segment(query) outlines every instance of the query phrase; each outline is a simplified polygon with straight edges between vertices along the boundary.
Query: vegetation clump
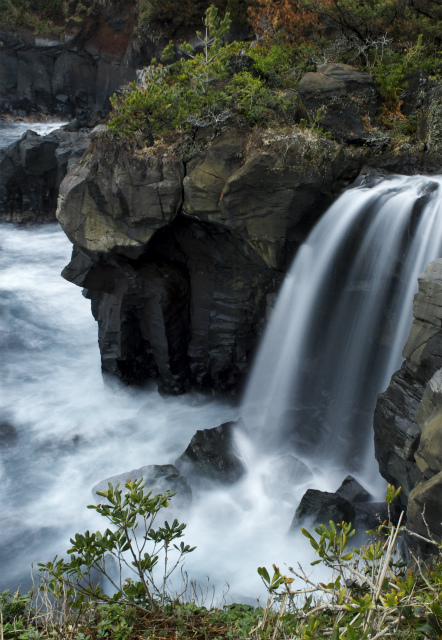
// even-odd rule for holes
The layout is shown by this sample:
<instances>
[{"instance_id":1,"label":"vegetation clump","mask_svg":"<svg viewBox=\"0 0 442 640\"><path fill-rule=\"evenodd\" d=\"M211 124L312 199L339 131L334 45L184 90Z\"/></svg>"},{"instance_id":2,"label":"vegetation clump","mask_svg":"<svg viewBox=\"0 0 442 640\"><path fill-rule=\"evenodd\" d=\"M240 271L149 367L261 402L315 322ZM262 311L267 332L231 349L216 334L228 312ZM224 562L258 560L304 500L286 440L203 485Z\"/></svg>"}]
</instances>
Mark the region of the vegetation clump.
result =
<instances>
[{"instance_id":1,"label":"vegetation clump","mask_svg":"<svg viewBox=\"0 0 442 640\"><path fill-rule=\"evenodd\" d=\"M110 130L119 137L142 137L145 126L143 119L148 121L153 134L162 135L166 130L219 125L233 117L245 121L251 126L282 126L298 124L301 116L296 104L296 97L290 94L304 73L315 70L321 63L348 63L368 72L373 76L382 96L382 108L378 116L378 126L400 136L411 136L416 130L416 114L403 113L404 93L413 74L420 71L427 80L438 81L442 68L440 45L442 37L440 4L433 0L408 3L403 0L378 0L361 3L350 0L284 0L278 3L268 0L250 0L243 4L243 13L257 38L252 42L226 43L226 36L231 24L231 17L228 11L222 20L218 16L218 7L214 4L207 9L203 20L204 32L199 34L199 45L169 45L164 52L160 63L154 60L144 75L142 86L132 85L112 100L113 110L109 124ZM155 13L155 2L149 1L149 8Z\"/></svg>"},{"instance_id":2,"label":"vegetation clump","mask_svg":"<svg viewBox=\"0 0 442 640\"><path fill-rule=\"evenodd\" d=\"M401 640L437 639L442 635L442 545L428 539L437 554L425 564L412 557L413 565L404 561L399 552L399 542L407 531L401 520L395 525L389 520L367 533L372 537L359 548L348 547L355 532L350 523L318 525L312 533L302 529L319 558L311 564L323 564L328 570L328 582L316 581L299 566L296 570L289 566L290 577L281 573L274 564L272 573L262 566L257 570L268 592L266 607L233 603L222 607L207 606L208 590L198 598L197 586L192 582L179 594L172 595L167 581L184 555L193 551L187 544L172 542L182 537L185 526L175 521L170 526L167 522L156 528L152 526L159 512L166 508L172 495L169 491L153 496L151 491L145 493L142 480L125 483L126 494L117 486L98 493L108 503L90 507L110 522L112 527L103 533L76 535L71 540L70 561L56 560L40 565L42 577L37 594L0 593L0 635L2 639L37 640L62 637L71 640L91 640L109 638L124 640L143 638L175 640L192 637L196 640L289 638L307 640L374 640L391 637ZM389 485L386 500L390 504L400 490ZM97 577L106 577L112 596L97 584ZM173 549L177 555L170 564L170 554Z\"/></svg>"}]
</instances>

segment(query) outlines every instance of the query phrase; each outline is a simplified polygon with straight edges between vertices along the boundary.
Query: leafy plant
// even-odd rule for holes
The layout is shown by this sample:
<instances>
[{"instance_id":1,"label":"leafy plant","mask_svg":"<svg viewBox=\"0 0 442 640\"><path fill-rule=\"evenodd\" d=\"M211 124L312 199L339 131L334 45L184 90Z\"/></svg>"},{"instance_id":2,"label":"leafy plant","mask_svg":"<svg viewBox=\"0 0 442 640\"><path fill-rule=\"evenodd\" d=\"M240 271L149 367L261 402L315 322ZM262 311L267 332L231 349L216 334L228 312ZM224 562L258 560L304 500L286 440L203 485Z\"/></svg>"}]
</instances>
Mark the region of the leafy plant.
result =
<instances>
[{"instance_id":1,"label":"leafy plant","mask_svg":"<svg viewBox=\"0 0 442 640\"><path fill-rule=\"evenodd\" d=\"M67 588L68 597L74 598L76 606L80 606L86 599L107 603L129 603L141 612L163 607L168 598L167 589L168 580L175 569L181 564L183 557L195 549L181 542L175 543L182 536L186 525L174 520L170 525L166 520L164 525L154 528L154 524L159 512L168 506L173 493L166 491L162 494L152 495L152 491L144 492L146 486L140 479L125 482L125 495L117 483L115 489L109 482L108 491L100 491L96 494L107 499L107 503L88 506L109 521L112 527L103 532L76 534L71 540L72 547L68 550L70 561L56 558L51 562L39 565L41 571L49 575L49 587L54 596L58 596L61 590ZM115 593L111 596L106 594L93 577L93 572L109 581ZM112 570L112 558L117 562L117 572ZM116 612L111 607L107 614ZM160 562L163 567L159 572Z\"/></svg>"},{"instance_id":2,"label":"leafy plant","mask_svg":"<svg viewBox=\"0 0 442 640\"><path fill-rule=\"evenodd\" d=\"M371 541L360 548L349 548L348 544L355 532L350 523L335 524L332 520L328 525L321 524L314 529L316 536L302 529L319 558L312 565L322 563L334 572L328 583L313 582L302 569L289 571L305 586L293 589L293 579L281 574L275 566L273 576L263 567L259 567L258 572L274 602L279 601L284 611L279 617L281 623L296 637L311 640L330 637L334 640L365 640L417 630L429 637L441 633L442 627L442 559L436 558L432 570L425 569L418 561L414 570L399 558L397 547L398 538L407 530L401 524L403 513L396 526L390 521L382 523L377 529L367 532L373 536ZM399 496L400 489L388 484L387 493L388 506Z\"/></svg>"}]
</instances>

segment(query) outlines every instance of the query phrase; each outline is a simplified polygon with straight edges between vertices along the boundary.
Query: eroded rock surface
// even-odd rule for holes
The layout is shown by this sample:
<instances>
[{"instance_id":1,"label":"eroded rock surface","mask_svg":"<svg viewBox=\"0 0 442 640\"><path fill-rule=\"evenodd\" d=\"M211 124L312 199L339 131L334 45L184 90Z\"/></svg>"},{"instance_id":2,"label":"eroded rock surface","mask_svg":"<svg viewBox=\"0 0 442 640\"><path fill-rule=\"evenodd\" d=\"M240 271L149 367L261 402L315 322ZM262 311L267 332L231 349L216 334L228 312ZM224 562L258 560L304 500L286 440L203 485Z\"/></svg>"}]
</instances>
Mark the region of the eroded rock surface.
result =
<instances>
[{"instance_id":1,"label":"eroded rock surface","mask_svg":"<svg viewBox=\"0 0 442 640\"><path fill-rule=\"evenodd\" d=\"M428 538L427 521L430 533L439 541L442 537L442 295L442 258L430 263L425 271L419 278L419 290L415 297L413 309L414 321L403 353L405 360L400 370L394 374L387 391L379 396L374 419L376 457L381 473L389 482L402 486L401 498L403 506L407 507L408 528Z\"/></svg>"},{"instance_id":2,"label":"eroded rock surface","mask_svg":"<svg viewBox=\"0 0 442 640\"><path fill-rule=\"evenodd\" d=\"M89 134L82 132L72 132L61 129L42 137L29 129L19 140L0 152L0 219L11 222L43 222L55 219L55 214L59 187L65 175L78 161L90 143Z\"/></svg>"}]
</instances>

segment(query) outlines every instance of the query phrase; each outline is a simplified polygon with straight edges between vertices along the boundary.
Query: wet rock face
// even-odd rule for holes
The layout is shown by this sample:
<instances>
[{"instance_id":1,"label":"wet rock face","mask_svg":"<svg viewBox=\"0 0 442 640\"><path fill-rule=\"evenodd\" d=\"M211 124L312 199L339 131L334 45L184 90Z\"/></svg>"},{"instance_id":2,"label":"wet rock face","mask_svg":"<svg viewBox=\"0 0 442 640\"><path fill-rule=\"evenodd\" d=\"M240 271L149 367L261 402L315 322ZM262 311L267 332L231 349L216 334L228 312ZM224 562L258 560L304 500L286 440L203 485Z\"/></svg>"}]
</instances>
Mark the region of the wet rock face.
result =
<instances>
[{"instance_id":1,"label":"wet rock face","mask_svg":"<svg viewBox=\"0 0 442 640\"><path fill-rule=\"evenodd\" d=\"M155 147L133 155L105 139L97 141L83 160L71 171L61 185L57 217L75 248L70 265L63 272L64 277L87 290L98 325L103 371L118 375L128 383L140 383L149 378L159 378L163 390L179 393L191 387L221 391L235 391L245 376L266 315L267 296L276 292L292 255L319 216L332 201L337 189L355 177L363 159L363 151L344 150L338 143L295 130L289 141L281 141L268 134L232 128L206 145L194 159L188 160L179 143L172 147Z\"/></svg>"},{"instance_id":2,"label":"wet rock face","mask_svg":"<svg viewBox=\"0 0 442 640\"><path fill-rule=\"evenodd\" d=\"M76 163L89 145L90 139L86 133L78 132L70 132L61 129L42 137L29 129L19 140L0 152L0 219L13 222L43 222L55 219L55 215L59 185L69 169Z\"/></svg>"},{"instance_id":3,"label":"wet rock face","mask_svg":"<svg viewBox=\"0 0 442 640\"><path fill-rule=\"evenodd\" d=\"M357 480L350 475L348 475L344 480L341 485L336 491L336 494L352 503L362 503L370 501L371 496Z\"/></svg>"},{"instance_id":4,"label":"wet rock face","mask_svg":"<svg viewBox=\"0 0 442 640\"><path fill-rule=\"evenodd\" d=\"M239 429L244 425L240 418L235 422L228 422L214 428L197 431L183 454L176 460L175 465L186 477L193 477L196 482L201 481L207 482L213 480L225 483L233 483L240 479L245 473L244 465L235 446L234 435L235 429Z\"/></svg>"},{"instance_id":5,"label":"wet rock face","mask_svg":"<svg viewBox=\"0 0 442 640\"><path fill-rule=\"evenodd\" d=\"M297 509L289 530L289 533L297 532L308 520L312 521L316 524L328 524L331 519L334 523L346 522L354 522L356 515L353 505L348 501L334 493L325 492L317 490L309 489L304 495Z\"/></svg>"},{"instance_id":6,"label":"wet rock face","mask_svg":"<svg viewBox=\"0 0 442 640\"><path fill-rule=\"evenodd\" d=\"M379 396L374 418L375 442L375 451L381 474L391 483L402 486L401 498L403 506L407 507L408 528L428 538L428 532L424 520L427 519L431 535L440 540L442 533L441 517L442 509L442 333L442 259L430 263L419 279L419 290L415 297L413 309L414 319L408 340L403 351L405 361L400 370L394 374L387 391Z\"/></svg>"}]
</instances>

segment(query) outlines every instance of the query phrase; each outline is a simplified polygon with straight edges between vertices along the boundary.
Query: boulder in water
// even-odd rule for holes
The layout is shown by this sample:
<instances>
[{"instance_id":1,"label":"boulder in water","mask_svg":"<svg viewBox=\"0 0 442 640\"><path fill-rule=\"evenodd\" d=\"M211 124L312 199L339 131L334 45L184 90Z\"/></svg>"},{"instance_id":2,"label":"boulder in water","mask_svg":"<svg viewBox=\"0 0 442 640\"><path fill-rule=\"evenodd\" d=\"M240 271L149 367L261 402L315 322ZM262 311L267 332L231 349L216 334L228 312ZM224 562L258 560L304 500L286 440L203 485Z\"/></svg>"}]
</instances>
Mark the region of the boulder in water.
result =
<instances>
[{"instance_id":1,"label":"boulder in water","mask_svg":"<svg viewBox=\"0 0 442 640\"><path fill-rule=\"evenodd\" d=\"M0 219L17 223L36 223L54 220L59 186L67 171L74 166L91 142L86 134L81 132L71 132L60 129L42 137L31 130L24 133L21 139L0 152Z\"/></svg>"},{"instance_id":2,"label":"boulder in water","mask_svg":"<svg viewBox=\"0 0 442 640\"><path fill-rule=\"evenodd\" d=\"M0 446L7 446L13 444L17 441L18 436L16 428L10 423L6 421L0 421Z\"/></svg>"},{"instance_id":3,"label":"boulder in water","mask_svg":"<svg viewBox=\"0 0 442 640\"><path fill-rule=\"evenodd\" d=\"M175 462L176 467L187 476L203 479L215 480L225 483L233 483L240 479L245 473L245 467L235 446L233 435L234 430L243 426L242 418L236 421L228 422L212 429L198 430L185 451Z\"/></svg>"},{"instance_id":4,"label":"boulder in water","mask_svg":"<svg viewBox=\"0 0 442 640\"><path fill-rule=\"evenodd\" d=\"M343 498L333 493L310 489L309 488L302 498L290 526L289 533L295 533L308 521L318 524L328 524L330 520L339 523L343 521L352 523L355 521L356 513L355 509L351 503Z\"/></svg>"}]
</instances>

